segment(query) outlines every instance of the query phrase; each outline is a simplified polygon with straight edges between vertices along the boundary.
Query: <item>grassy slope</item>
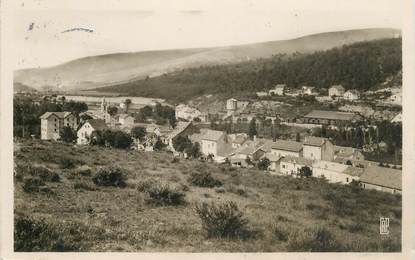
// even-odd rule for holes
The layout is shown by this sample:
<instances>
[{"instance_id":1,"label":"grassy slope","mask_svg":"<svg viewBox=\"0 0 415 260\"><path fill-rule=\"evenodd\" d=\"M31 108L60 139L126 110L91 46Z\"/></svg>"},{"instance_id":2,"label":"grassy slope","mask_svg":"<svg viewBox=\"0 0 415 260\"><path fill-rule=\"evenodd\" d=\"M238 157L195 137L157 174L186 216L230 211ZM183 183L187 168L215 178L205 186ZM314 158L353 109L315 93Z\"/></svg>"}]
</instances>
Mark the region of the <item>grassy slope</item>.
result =
<instances>
[{"instance_id":1,"label":"grassy slope","mask_svg":"<svg viewBox=\"0 0 415 260\"><path fill-rule=\"evenodd\" d=\"M387 243L395 250L400 247L401 221L399 214L401 210L401 201L399 197L372 191L351 192L349 188L312 179L301 180L288 177L272 176L256 170L241 169L233 170L219 165L183 159L176 163L171 163L172 155L165 153L148 153L91 147L74 147L68 145L36 141L26 141L16 146L15 159L18 164L27 162L45 165L59 173L61 177L60 183L46 183L57 195L37 193L28 194L23 191L19 180L15 186L15 212L19 214L24 213L37 219L44 218L50 223L63 225L62 235L77 242L83 251L184 251L188 252L211 251L289 251L289 242L278 241L272 231L272 224L277 222L290 232L321 226L325 226L347 250L363 251L372 250L377 251L388 250L388 246L379 238L379 216L391 217L391 236ZM248 219L250 228L259 232L257 237L245 241L218 239L206 239L200 220L193 209L194 204L203 201L227 201L235 201ZM75 190L73 186L76 181L93 184L88 177L67 178L72 170L59 168L61 158L71 159L77 166L86 164L93 168L103 165L115 165L126 169L129 177L126 188L99 187L96 191ZM183 183L191 188L186 193L187 205L176 207L157 207L148 205L144 202L145 196L136 190L136 183L149 177L156 178L179 188ZM186 180L189 174L205 168L224 183L225 193L216 193L214 189L190 186ZM352 212L345 215L337 214L333 203L326 198L342 198L336 201ZM353 223L360 223L364 230L351 232ZM73 228L78 231L70 233ZM238 188L245 192L237 192Z\"/></svg>"}]
</instances>

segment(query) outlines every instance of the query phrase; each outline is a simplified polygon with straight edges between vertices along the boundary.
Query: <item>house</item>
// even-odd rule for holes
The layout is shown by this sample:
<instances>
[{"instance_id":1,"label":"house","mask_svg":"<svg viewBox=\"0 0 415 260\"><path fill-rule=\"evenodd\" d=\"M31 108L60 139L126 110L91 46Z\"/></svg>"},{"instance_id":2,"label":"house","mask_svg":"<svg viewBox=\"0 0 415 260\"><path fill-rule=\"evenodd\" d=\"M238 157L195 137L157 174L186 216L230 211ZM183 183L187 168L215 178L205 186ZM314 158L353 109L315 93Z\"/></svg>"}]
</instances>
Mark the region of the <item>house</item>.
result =
<instances>
[{"instance_id":1,"label":"house","mask_svg":"<svg viewBox=\"0 0 415 260\"><path fill-rule=\"evenodd\" d=\"M231 152L229 148L227 148L232 146L228 143L228 141L227 136L225 132L208 129L206 131L205 129L203 136L201 136L201 151L205 156L209 156L209 155L213 156L216 161L224 159L225 158L228 151Z\"/></svg>"},{"instance_id":2,"label":"house","mask_svg":"<svg viewBox=\"0 0 415 260\"><path fill-rule=\"evenodd\" d=\"M393 193L400 194L402 193L402 170L393 169L385 167L373 166L365 168L363 173L360 177L360 186L364 189L372 189L380 191Z\"/></svg>"},{"instance_id":3,"label":"house","mask_svg":"<svg viewBox=\"0 0 415 260\"><path fill-rule=\"evenodd\" d=\"M127 114L122 114L120 115L119 116L119 120L118 122L122 125L128 126L132 126L134 123L134 117L131 116Z\"/></svg>"},{"instance_id":4,"label":"house","mask_svg":"<svg viewBox=\"0 0 415 260\"><path fill-rule=\"evenodd\" d=\"M177 122L176 126L171 132L167 134L166 138L164 139L164 143L167 144L170 150L174 151L173 142L178 136L187 136L191 134L192 130L192 123L190 122L179 122L181 121Z\"/></svg>"},{"instance_id":5,"label":"house","mask_svg":"<svg viewBox=\"0 0 415 260\"><path fill-rule=\"evenodd\" d=\"M363 169L361 168L351 166L339 163L325 161L323 160L314 161L312 166L313 170L312 176L315 177L320 178L324 177L326 179L330 182L335 183L349 184L353 181L359 181L359 177L363 174Z\"/></svg>"},{"instance_id":6,"label":"house","mask_svg":"<svg viewBox=\"0 0 415 260\"><path fill-rule=\"evenodd\" d=\"M199 121L206 122L207 120L207 115L203 113L197 109L184 104L181 104L175 107L175 113L176 119L183 119L188 121L192 121L197 118L201 120Z\"/></svg>"},{"instance_id":7,"label":"house","mask_svg":"<svg viewBox=\"0 0 415 260\"><path fill-rule=\"evenodd\" d=\"M76 131L78 125L76 116L70 112L47 112L40 116L41 122L41 140L56 140L60 138L60 131L65 127L69 127Z\"/></svg>"},{"instance_id":8,"label":"house","mask_svg":"<svg viewBox=\"0 0 415 260\"><path fill-rule=\"evenodd\" d=\"M102 131L108 128L104 120L100 119L90 119L85 122L80 128L77 132L77 143L81 145L84 145L89 143L91 136L91 134L95 131Z\"/></svg>"},{"instance_id":9,"label":"house","mask_svg":"<svg viewBox=\"0 0 415 260\"><path fill-rule=\"evenodd\" d=\"M315 89L315 87L307 86L302 86L302 94L305 95L314 95L316 94Z\"/></svg>"},{"instance_id":10,"label":"house","mask_svg":"<svg viewBox=\"0 0 415 260\"><path fill-rule=\"evenodd\" d=\"M301 142L292 141L284 140L276 140L278 141L272 143L270 154L280 157L288 156L295 157L302 157L302 155L303 147Z\"/></svg>"},{"instance_id":11,"label":"house","mask_svg":"<svg viewBox=\"0 0 415 260\"><path fill-rule=\"evenodd\" d=\"M402 104L402 92L397 92L399 93L396 93L392 95L389 97L389 101L395 104Z\"/></svg>"},{"instance_id":12,"label":"house","mask_svg":"<svg viewBox=\"0 0 415 260\"><path fill-rule=\"evenodd\" d=\"M402 113L400 113L396 115L391 121L393 123L402 123Z\"/></svg>"},{"instance_id":13,"label":"house","mask_svg":"<svg viewBox=\"0 0 415 260\"><path fill-rule=\"evenodd\" d=\"M346 91L343 95L343 98L346 100L353 101L358 100L360 97L360 92L356 90L350 90Z\"/></svg>"},{"instance_id":14,"label":"house","mask_svg":"<svg viewBox=\"0 0 415 260\"><path fill-rule=\"evenodd\" d=\"M326 138L314 137L315 136L310 136L305 138L305 140L303 144L303 157L313 160L317 160L332 161L334 158L334 147L332 143Z\"/></svg>"},{"instance_id":15,"label":"house","mask_svg":"<svg viewBox=\"0 0 415 260\"><path fill-rule=\"evenodd\" d=\"M274 88L274 89L269 90L269 95L270 95L273 96L271 95L283 96L285 92L284 93L286 85L284 84L277 84Z\"/></svg>"},{"instance_id":16,"label":"house","mask_svg":"<svg viewBox=\"0 0 415 260\"><path fill-rule=\"evenodd\" d=\"M264 97L268 96L268 92L260 91L261 92L256 92L256 96L259 97Z\"/></svg>"},{"instance_id":17,"label":"house","mask_svg":"<svg viewBox=\"0 0 415 260\"><path fill-rule=\"evenodd\" d=\"M302 167L307 167L311 169L312 169L312 160L306 158L300 157L286 156L280 159L280 173L286 175L297 175L299 174Z\"/></svg>"},{"instance_id":18,"label":"house","mask_svg":"<svg viewBox=\"0 0 415 260\"><path fill-rule=\"evenodd\" d=\"M333 86L329 88L328 93L330 97L342 97L344 94L345 90L343 86L339 85L333 85Z\"/></svg>"},{"instance_id":19,"label":"house","mask_svg":"<svg viewBox=\"0 0 415 260\"><path fill-rule=\"evenodd\" d=\"M304 123L309 124L333 125L345 124L357 122L357 121L361 120L361 116L358 115L354 113L344 112L334 111L314 110L309 113L303 117L303 119Z\"/></svg>"},{"instance_id":20,"label":"house","mask_svg":"<svg viewBox=\"0 0 415 260\"><path fill-rule=\"evenodd\" d=\"M236 149L237 148L241 147L247 140L248 139L246 135L236 135L235 137L231 136L229 136L231 140L231 144L232 148Z\"/></svg>"},{"instance_id":21,"label":"house","mask_svg":"<svg viewBox=\"0 0 415 260\"><path fill-rule=\"evenodd\" d=\"M360 150L352 147L338 146L335 145L334 148L334 158L336 159L338 158L342 158L346 160L364 160L364 156Z\"/></svg>"}]
</instances>

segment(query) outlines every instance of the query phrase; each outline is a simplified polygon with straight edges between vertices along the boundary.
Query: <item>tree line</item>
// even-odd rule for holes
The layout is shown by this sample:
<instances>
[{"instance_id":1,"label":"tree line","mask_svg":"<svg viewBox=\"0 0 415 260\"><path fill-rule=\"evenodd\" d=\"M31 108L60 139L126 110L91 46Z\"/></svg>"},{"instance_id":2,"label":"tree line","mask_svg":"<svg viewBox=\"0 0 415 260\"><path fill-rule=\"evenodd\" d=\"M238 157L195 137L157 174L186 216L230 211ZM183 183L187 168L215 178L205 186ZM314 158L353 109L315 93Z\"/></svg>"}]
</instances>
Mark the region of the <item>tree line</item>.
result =
<instances>
[{"instance_id":1,"label":"tree line","mask_svg":"<svg viewBox=\"0 0 415 260\"><path fill-rule=\"evenodd\" d=\"M314 86L318 89L327 88L335 84L341 84L347 89L357 89L363 91L371 89L383 82L389 77L396 75L402 70L402 42L400 38L360 42L310 54L295 53L291 55L279 54L267 59L261 59L229 65L203 66L196 68L185 69L157 77L98 89L100 91L111 91L136 96L158 97L173 101L184 101L205 94L212 94L233 95L248 92L270 89L278 83L284 83L291 87L297 88L303 85Z\"/></svg>"}]
</instances>

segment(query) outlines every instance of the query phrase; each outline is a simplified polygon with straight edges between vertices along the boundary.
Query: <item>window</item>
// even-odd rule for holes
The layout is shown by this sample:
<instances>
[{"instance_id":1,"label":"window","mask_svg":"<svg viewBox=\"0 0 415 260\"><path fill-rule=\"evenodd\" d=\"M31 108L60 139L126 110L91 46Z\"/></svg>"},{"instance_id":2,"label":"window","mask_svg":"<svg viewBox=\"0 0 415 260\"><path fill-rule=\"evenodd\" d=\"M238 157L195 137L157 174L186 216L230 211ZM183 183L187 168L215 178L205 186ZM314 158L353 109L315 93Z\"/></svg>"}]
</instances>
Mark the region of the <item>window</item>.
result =
<instances>
[{"instance_id":1,"label":"window","mask_svg":"<svg viewBox=\"0 0 415 260\"><path fill-rule=\"evenodd\" d=\"M285 169L285 165L282 165L282 168Z\"/></svg>"},{"instance_id":2,"label":"window","mask_svg":"<svg viewBox=\"0 0 415 260\"><path fill-rule=\"evenodd\" d=\"M349 182L349 178L346 178L346 182L348 183Z\"/></svg>"}]
</instances>

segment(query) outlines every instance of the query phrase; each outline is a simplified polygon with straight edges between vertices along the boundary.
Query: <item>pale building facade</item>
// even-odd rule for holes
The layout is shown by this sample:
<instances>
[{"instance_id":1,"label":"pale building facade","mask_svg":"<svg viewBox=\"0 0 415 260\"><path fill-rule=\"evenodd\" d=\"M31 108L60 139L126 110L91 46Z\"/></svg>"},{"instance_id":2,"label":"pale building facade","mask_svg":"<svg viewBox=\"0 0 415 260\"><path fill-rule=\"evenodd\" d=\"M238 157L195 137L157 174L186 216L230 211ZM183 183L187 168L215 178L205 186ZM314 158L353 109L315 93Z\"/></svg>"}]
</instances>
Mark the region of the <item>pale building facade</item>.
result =
<instances>
[{"instance_id":1,"label":"pale building facade","mask_svg":"<svg viewBox=\"0 0 415 260\"><path fill-rule=\"evenodd\" d=\"M47 112L40 117L41 121L41 140L58 140L60 137L60 132L65 126L76 130L78 126L77 119L75 115L70 112Z\"/></svg>"},{"instance_id":2,"label":"pale building facade","mask_svg":"<svg viewBox=\"0 0 415 260\"><path fill-rule=\"evenodd\" d=\"M333 85L335 86L330 87L328 91L329 96L332 97L342 97L345 91L344 87L340 85Z\"/></svg>"},{"instance_id":3,"label":"pale building facade","mask_svg":"<svg viewBox=\"0 0 415 260\"><path fill-rule=\"evenodd\" d=\"M328 139L324 138L310 136L308 137L307 137L303 144L303 156L306 158L313 160L319 160L332 161L334 158L334 147L333 145Z\"/></svg>"},{"instance_id":4,"label":"pale building facade","mask_svg":"<svg viewBox=\"0 0 415 260\"><path fill-rule=\"evenodd\" d=\"M78 144L83 145L88 144L90 141L92 133L99 130L101 131L107 129L107 126L104 120L100 119L90 119L92 120L87 120L80 128L77 132L77 138L78 136L77 142Z\"/></svg>"}]
</instances>

